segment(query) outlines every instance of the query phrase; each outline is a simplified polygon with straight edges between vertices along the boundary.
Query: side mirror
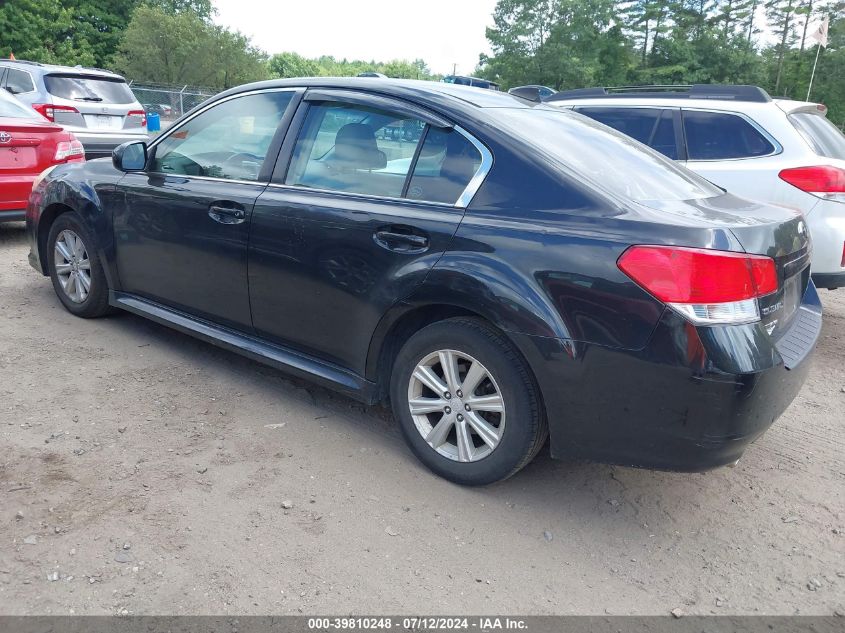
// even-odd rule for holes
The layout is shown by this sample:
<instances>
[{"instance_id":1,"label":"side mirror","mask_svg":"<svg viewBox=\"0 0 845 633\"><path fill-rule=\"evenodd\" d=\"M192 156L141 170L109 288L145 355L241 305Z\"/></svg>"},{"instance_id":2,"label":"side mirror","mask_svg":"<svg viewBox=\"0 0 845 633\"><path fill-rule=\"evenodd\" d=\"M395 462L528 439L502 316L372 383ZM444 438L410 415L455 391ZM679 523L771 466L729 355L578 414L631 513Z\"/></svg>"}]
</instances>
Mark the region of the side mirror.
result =
<instances>
[{"instance_id":1,"label":"side mirror","mask_svg":"<svg viewBox=\"0 0 845 633\"><path fill-rule=\"evenodd\" d=\"M112 158L113 164L117 169L126 172L143 170L146 165L148 156L146 143L142 141L131 141L120 145L113 150Z\"/></svg>"}]
</instances>

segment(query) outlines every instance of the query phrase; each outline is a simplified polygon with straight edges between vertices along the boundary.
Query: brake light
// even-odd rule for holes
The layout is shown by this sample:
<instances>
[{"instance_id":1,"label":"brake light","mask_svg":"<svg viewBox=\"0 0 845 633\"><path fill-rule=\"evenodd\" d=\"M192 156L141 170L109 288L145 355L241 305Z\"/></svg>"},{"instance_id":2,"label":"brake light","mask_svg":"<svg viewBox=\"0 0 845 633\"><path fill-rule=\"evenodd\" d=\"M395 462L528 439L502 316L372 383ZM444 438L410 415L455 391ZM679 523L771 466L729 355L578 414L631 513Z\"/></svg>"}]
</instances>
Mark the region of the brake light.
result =
<instances>
[{"instance_id":1,"label":"brake light","mask_svg":"<svg viewBox=\"0 0 845 633\"><path fill-rule=\"evenodd\" d=\"M70 141L62 141L58 143L54 159L55 162L60 162L72 160L79 160L79 157L84 157L84 148L80 141L74 138Z\"/></svg>"},{"instance_id":2,"label":"brake light","mask_svg":"<svg viewBox=\"0 0 845 633\"><path fill-rule=\"evenodd\" d=\"M764 256L694 248L662 246L632 246L624 252L617 262L619 268L645 290L696 324L747 323L758 321L760 316L757 298L774 292L779 288L775 260Z\"/></svg>"},{"instance_id":3,"label":"brake light","mask_svg":"<svg viewBox=\"0 0 845 633\"><path fill-rule=\"evenodd\" d=\"M845 193L845 170L831 166L809 166L782 170L778 175L781 179L803 191L816 194L838 194Z\"/></svg>"},{"instance_id":4,"label":"brake light","mask_svg":"<svg viewBox=\"0 0 845 633\"><path fill-rule=\"evenodd\" d=\"M844 268L845 268L845 243L843 243L843 249L841 262L840 266Z\"/></svg>"},{"instance_id":5,"label":"brake light","mask_svg":"<svg viewBox=\"0 0 845 633\"><path fill-rule=\"evenodd\" d=\"M49 121L55 121L55 114L58 112L66 112L79 114L79 112L75 107L60 105L35 103L37 104L32 104L32 107Z\"/></svg>"},{"instance_id":6,"label":"brake light","mask_svg":"<svg viewBox=\"0 0 845 633\"><path fill-rule=\"evenodd\" d=\"M137 118L139 119L140 126L146 126L146 115L145 111L141 110L135 110L133 111L129 111L127 114L128 117Z\"/></svg>"}]
</instances>

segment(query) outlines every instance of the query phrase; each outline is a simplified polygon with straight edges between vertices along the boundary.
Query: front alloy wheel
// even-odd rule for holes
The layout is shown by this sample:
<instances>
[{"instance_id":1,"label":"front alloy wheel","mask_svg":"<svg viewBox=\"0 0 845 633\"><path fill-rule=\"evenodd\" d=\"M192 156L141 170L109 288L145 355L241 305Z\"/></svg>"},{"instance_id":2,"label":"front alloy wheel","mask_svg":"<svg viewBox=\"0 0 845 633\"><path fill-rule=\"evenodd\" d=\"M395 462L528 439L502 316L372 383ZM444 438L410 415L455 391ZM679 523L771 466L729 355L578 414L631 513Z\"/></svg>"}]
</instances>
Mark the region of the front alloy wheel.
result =
<instances>
[{"instance_id":1,"label":"front alloy wheel","mask_svg":"<svg viewBox=\"0 0 845 633\"><path fill-rule=\"evenodd\" d=\"M47 265L56 294L66 309L75 315L86 318L98 317L110 312L108 301L108 286L102 264L96 251L96 244L91 233L77 213L69 211L58 216L50 227L46 245Z\"/></svg>"},{"instance_id":2,"label":"front alloy wheel","mask_svg":"<svg viewBox=\"0 0 845 633\"><path fill-rule=\"evenodd\" d=\"M68 228L60 232L54 244L54 267L62 289L64 293L73 303L80 304L86 300L91 289L91 263L83 240L73 231Z\"/></svg>"}]
</instances>

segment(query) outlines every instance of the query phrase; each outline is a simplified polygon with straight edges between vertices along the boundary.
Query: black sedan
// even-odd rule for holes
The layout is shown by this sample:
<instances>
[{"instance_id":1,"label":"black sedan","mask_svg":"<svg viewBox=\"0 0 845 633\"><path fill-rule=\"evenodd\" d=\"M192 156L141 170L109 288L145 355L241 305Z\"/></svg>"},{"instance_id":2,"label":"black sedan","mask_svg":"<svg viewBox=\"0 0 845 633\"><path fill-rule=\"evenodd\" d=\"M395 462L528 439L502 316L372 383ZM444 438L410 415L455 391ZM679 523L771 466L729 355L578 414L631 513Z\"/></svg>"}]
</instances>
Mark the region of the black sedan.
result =
<instances>
[{"instance_id":1,"label":"black sedan","mask_svg":"<svg viewBox=\"0 0 845 633\"><path fill-rule=\"evenodd\" d=\"M804 381L821 325L821 306L809 275L809 240L801 215L733 197L626 136L578 115L504 94L439 83L357 78L272 81L232 88L191 111L148 146L141 141L119 147L112 159L58 167L39 178L26 213L33 267L51 278L61 303L79 317L99 317L118 307L346 393L366 403L389 401L410 448L432 471L462 484L485 484L508 477L530 462L549 438L552 456L694 472L731 463L787 408ZM383 133L396 128L421 130L410 137Z\"/></svg>"}]
</instances>

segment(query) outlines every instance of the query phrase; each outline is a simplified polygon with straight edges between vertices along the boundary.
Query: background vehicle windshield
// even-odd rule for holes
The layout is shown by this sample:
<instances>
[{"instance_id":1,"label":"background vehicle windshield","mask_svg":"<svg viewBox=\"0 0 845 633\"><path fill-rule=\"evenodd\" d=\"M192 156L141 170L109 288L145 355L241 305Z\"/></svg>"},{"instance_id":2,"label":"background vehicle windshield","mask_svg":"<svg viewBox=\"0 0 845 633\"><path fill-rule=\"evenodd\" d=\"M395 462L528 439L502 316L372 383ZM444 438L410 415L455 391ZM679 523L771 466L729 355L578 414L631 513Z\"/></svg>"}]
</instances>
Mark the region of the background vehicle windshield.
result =
<instances>
[{"instance_id":1,"label":"background vehicle windshield","mask_svg":"<svg viewBox=\"0 0 845 633\"><path fill-rule=\"evenodd\" d=\"M790 120L813 149L816 154L829 158L841 159L845 160L845 137L839 129L825 117L820 114L809 112L799 112L789 116Z\"/></svg>"},{"instance_id":2,"label":"background vehicle windshield","mask_svg":"<svg viewBox=\"0 0 845 633\"><path fill-rule=\"evenodd\" d=\"M723 191L705 180L631 138L584 116L566 111L536 108L530 109L515 109L503 108L488 110L502 127L523 138L537 150L550 159L588 178L596 187L627 198L639 201L654 200L683 200L707 198L722 195Z\"/></svg>"},{"instance_id":3,"label":"background vehicle windshield","mask_svg":"<svg viewBox=\"0 0 845 633\"><path fill-rule=\"evenodd\" d=\"M6 117L44 120L38 113L18 102L15 98L11 96L4 90L0 89L0 117Z\"/></svg>"},{"instance_id":4,"label":"background vehicle windshield","mask_svg":"<svg viewBox=\"0 0 845 633\"><path fill-rule=\"evenodd\" d=\"M111 104L130 104L135 101L135 97L124 80L120 79L113 79L95 76L71 75L62 75L54 74L45 76L45 84L49 93L57 97L70 100L99 102Z\"/></svg>"}]
</instances>

